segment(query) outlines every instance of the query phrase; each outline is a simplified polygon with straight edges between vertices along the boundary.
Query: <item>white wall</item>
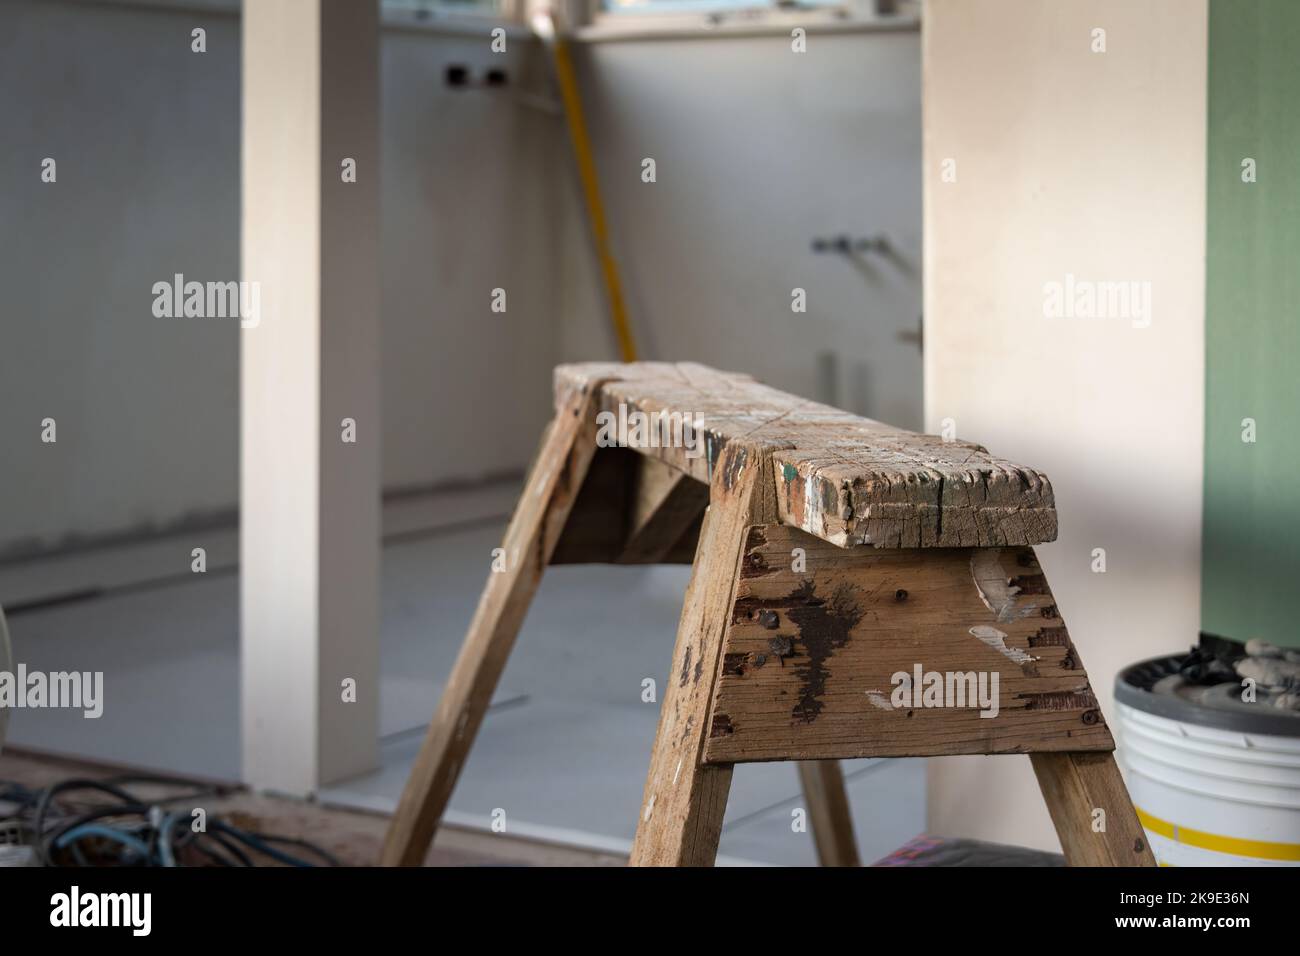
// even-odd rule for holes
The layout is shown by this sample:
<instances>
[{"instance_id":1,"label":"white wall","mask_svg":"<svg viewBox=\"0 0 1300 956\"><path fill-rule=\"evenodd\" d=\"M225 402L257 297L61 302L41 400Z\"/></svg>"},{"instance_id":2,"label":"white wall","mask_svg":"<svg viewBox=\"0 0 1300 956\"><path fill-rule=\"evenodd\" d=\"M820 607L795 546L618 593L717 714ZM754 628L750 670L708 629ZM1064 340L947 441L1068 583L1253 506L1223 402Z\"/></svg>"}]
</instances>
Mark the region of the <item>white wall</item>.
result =
<instances>
[{"instance_id":1,"label":"white wall","mask_svg":"<svg viewBox=\"0 0 1300 956\"><path fill-rule=\"evenodd\" d=\"M7 298L0 350L0 431L6 451L1 481L0 555L88 535L149 529L234 508L238 483L238 331L233 321L154 318L151 285L178 272L199 280L236 279L239 272L239 23L237 16L125 5L16 0L0 5L0 115L5 117L5 148L0 151L0 215L5 237L0 276ZM491 55L485 35L460 38L417 30L387 30L382 37L383 475L386 487L417 486L523 468L549 411L549 368L557 358L559 250L554 177L563 131L559 117L517 103L521 87L538 87L545 64L535 43L511 41L507 55ZM442 82L446 63L465 63L479 79L489 60L510 74L507 88L452 90ZM508 289L507 315L488 311L493 287ZM190 52L190 29L207 29L207 54ZM41 159L58 161L58 183L40 183ZM40 421L56 418L58 443L40 443Z\"/></svg>"},{"instance_id":2,"label":"white wall","mask_svg":"<svg viewBox=\"0 0 1300 956\"><path fill-rule=\"evenodd\" d=\"M1113 730L1112 684L1118 668L1139 659L1186 648L1197 637L1202 476L1206 89L1206 3L1202 0L1060 0L929 0L924 31L926 418L929 430L954 417L958 434L1047 473L1056 489L1060 540L1037 551ZM1058 845L1025 757L966 757L932 761L928 813L932 831L1054 848ZM1045 318L1044 284L1068 275L1087 280L1133 280L1151 283L1152 313L1147 329L1122 319ZM1091 30L1106 29L1106 53L1090 53ZM1094 548L1105 548L1107 573L1091 572ZM942 182L942 161L956 159L957 182Z\"/></svg>"},{"instance_id":3,"label":"white wall","mask_svg":"<svg viewBox=\"0 0 1300 956\"><path fill-rule=\"evenodd\" d=\"M433 37L423 32L387 32L383 35L381 145L382 158L381 237L383 296L383 474L386 487L408 487L521 469L529 462L551 411L551 368L558 360L561 257L557 180L568 169L562 117L527 104L546 88L549 65L535 41L510 39L506 55L491 53L485 32L483 37ZM450 89L442 81L447 63L465 64L478 79L488 67L507 69L510 83L503 89ZM506 290L506 313L490 311L492 289Z\"/></svg>"},{"instance_id":4,"label":"white wall","mask_svg":"<svg viewBox=\"0 0 1300 956\"><path fill-rule=\"evenodd\" d=\"M237 481L237 324L228 320L160 319L152 316L152 284L178 272L199 279L236 279L239 271L239 89L237 20L228 16L203 16L209 53L189 52L194 15L55 2L13 2L0 6L0 113L6 145L0 151L0 217L4 238L0 280L6 296L0 356L0 433L5 448L0 513L0 550L28 538L51 544L64 536L155 524L234 504ZM57 421L57 444L40 443L41 422L47 416ZM57 183L40 182L42 158L57 160Z\"/></svg>"},{"instance_id":5,"label":"white wall","mask_svg":"<svg viewBox=\"0 0 1300 956\"><path fill-rule=\"evenodd\" d=\"M237 16L128 5L17 0L0 7L0 105L10 137L0 158L0 213L9 239L0 274L10 298L0 357L0 430L7 443L0 554L78 536L155 528L232 509L237 498L237 331L231 321L153 318L151 285L178 272L205 280L238 277L239 38ZM793 54L786 36L576 44L575 51L633 322L645 357L688 358L750 372L776 385L904 425L920 425L920 354L895 333L914 328L920 305L919 34L914 30L810 35L807 54ZM521 469L548 414L549 369L560 360L615 355L562 117L536 105L556 101L547 60L536 43L512 36L505 56L490 53L486 39L389 28L382 37L381 177L383 480L392 489ZM809 251L814 235L888 233L899 259L866 256L861 265ZM448 63L509 71L506 89L449 89L442 78ZM206 55L190 53L188 32L197 24L208 30ZM41 157L59 159L58 184L39 183ZM39 422L57 418L59 443L41 445ZM822 371L828 354L839 363L840 384L831 392ZM640 160L658 159L659 182L640 183ZM488 310L492 288L507 290L507 314ZM808 290L808 314L790 312L790 292Z\"/></svg>"},{"instance_id":6,"label":"white wall","mask_svg":"<svg viewBox=\"0 0 1300 956\"><path fill-rule=\"evenodd\" d=\"M914 428L921 425L920 357L916 345L898 341L898 330L914 330L920 311L919 33L907 30L809 35L807 53L792 53L789 35L579 44L575 53L615 250L621 267L631 320L644 358L693 360L747 373L794 393L833 400L855 411ZM568 360L617 357L574 175L566 170L566 247L578 250L567 262L562 351ZM901 262L867 256L861 269L839 256L810 252L812 237L828 234L868 235L883 231L895 242ZM819 353L836 353L843 365L839 394L828 394L819 374ZM807 289L807 314L791 313L791 289ZM657 183L641 182L641 161L647 156L657 160Z\"/></svg>"}]
</instances>

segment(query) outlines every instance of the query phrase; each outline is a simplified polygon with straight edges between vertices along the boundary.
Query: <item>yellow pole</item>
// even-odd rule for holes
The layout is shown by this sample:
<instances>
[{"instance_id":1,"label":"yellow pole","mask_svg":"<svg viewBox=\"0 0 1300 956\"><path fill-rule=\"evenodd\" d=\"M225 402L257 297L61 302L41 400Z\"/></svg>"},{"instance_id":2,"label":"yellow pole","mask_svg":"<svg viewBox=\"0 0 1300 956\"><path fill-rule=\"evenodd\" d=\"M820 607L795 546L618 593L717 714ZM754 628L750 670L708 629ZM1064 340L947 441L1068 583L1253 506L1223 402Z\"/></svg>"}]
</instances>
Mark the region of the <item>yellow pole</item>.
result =
<instances>
[{"instance_id":1,"label":"yellow pole","mask_svg":"<svg viewBox=\"0 0 1300 956\"><path fill-rule=\"evenodd\" d=\"M637 361L637 351L628 320L617 266L610 247L604 209L590 143L583 114L576 78L567 44L552 19L550 23L551 43L568 130L575 154L596 250L607 291L612 323L623 361Z\"/></svg>"}]
</instances>

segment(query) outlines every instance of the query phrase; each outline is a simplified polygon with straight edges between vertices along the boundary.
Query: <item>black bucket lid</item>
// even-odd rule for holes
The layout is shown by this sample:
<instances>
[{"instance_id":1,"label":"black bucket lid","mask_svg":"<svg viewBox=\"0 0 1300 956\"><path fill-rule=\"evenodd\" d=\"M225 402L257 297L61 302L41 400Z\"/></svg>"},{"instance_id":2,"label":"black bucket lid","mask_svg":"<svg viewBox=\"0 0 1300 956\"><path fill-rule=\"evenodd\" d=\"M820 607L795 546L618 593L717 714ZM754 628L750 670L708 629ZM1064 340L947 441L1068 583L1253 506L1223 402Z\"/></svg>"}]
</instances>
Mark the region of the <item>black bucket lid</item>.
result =
<instances>
[{"instance_id":1,"label":"black bucket lid","mask_svg":"<svg viewBox=\"0 0 1300 956\"><path fill-rule=\"evenodd\" d=\"M1171 720L1235 732L1287 736L1300 736L1300 716L1294 712L1277 710L1264 705L1257 707L1240 704L1218 707L1207 705L1178 694L1153 692L1152 687L1160 680L1180 673L1180 664L1186 655L1171 655L1138 662L1120 671L1115 680L1115 697L1117 701L1138 710Z\"/></svg>"}]
</instances>

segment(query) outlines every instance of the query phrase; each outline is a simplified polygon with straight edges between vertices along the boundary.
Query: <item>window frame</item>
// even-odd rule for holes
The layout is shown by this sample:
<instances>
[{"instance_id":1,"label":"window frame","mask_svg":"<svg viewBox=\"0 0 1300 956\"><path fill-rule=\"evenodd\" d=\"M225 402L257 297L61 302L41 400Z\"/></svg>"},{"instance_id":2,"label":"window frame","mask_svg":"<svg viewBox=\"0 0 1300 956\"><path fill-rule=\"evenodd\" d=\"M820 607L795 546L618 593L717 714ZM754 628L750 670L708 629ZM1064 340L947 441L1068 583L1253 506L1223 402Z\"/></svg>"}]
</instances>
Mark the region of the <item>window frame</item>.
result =
<instances>
[{"instance_id":1,"label":"window frame","mask_svg":"<svg viewBox=\"0 0 1300 956\"><path fill-rule=\"evenodd\" d=\"M609 11L604 9L603 0L578 0L585 16L585 25L577 30L577 39L590 42L603 40L733 36L785 34L796 27L805 27L809 33L873 31L891 29L914 30L919 26L921 0L895 0L895 13L883 14L876 12L878 0L837 0L800 7L782 7L773 0L751 0L742 4L725 3L712 7L702 2L699 9Z\"/></svg>"},{"instance_id":2,"label":"window frame","mask_svg":"<svg viewBox=\"0 0 1300 956\"><path fill-rule=\"evenodd\" d=\"M380 5L380 25L408 28L479 27L490 21L504 27L523 25L526 0L497 0L498 9L476 9L470 4L459 4L427 0L376 0Z\"/></svg>"}]
</instances>

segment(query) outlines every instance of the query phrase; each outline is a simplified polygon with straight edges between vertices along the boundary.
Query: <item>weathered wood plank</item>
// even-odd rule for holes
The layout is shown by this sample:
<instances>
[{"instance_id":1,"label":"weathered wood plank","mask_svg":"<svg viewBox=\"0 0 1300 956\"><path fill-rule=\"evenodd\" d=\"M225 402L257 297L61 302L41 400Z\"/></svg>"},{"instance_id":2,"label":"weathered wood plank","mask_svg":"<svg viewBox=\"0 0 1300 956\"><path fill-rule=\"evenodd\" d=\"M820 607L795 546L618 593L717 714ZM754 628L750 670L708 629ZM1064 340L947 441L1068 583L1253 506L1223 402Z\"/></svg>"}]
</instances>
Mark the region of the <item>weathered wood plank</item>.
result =
<instances>
[{"instance_id":1,"label":"weathered wood plank","mask_svg":"<svg viewBox=\"0 0 1300 956\"><path fill-rule=\"evenodd\" d=\"M705 760L726 763L781 759L925 756L972 753L1112 750L1114 745L1080 661L1031 549L841 549L796 529L773 525L750 527L724 642L724 652ZM922 674L919 700L894 695L902 673L915 685L918 666ZM922 695L929 673L942 675L947 698ZM983 707L970 682L986 692Z\"/></svg>"},{"instance_id":2,"label":"weathered wood plank","mask_svg":"<svg viewBox=\"0 0 1300 956\"><path fill-rule=\"evenodd\" d=\"M869 545L878 548L1027 546L1055 539L1057 524L1052 487L1043 473L991 456L981 445L908 432L769 388L747 377L691 363L567 364L556 368L557 390L599 380L599 410L635 426L637 414L655 426L638 434L633 426L623 437L640 451L706 483L722 450L731 441L743 441L770 451L778 494L779 520L841 546Z\"/></svg>"},{"instance_id":3,"label":"weathered wood plank","mask_svg":"<svg viewBox=\"0 0 1300 956\"><path fill-rule=\"evenodd\" d=\"M419 865L424 858L534 594L595 452L594 417L594 391L596 383L572 389L560 404L509 525L503 545L506 570L490 573L470 628L388 830L380 859L381 865Z\"/></svg>"},{"instance_id":4,"label":"weathered wood plank","mask_svg":"<svg viewBox=\"0 0 1300 956\"><path fill-rule=\"evenodd\" d=\"M679 626L670 675L661 704L660 718L631 857L632 865L671 866L710 866L714 863L732 772L730 765L705 765L701 757L709 725L709 707L720 664L723 633L739 571L747 528L752 522L773 520L775 507L769 484L763 480L767 463L759 452L734 443L723 452L710 489L710 498Z\"/></svg>"},{"instance_id":5,"label":"weathered wood plank","mask_svg":"<svg viewBox=\"0 0 1300 956\"><path fill-rule=\"evenodd\" d=\"M1069 866L1156 866L1155 860L1112 753L1031 753L1031 761Z\"/></svg>"},{"instance_id":6,"label":"weathered wood plank","mask_svg":"<svg viewBox=\"0 0 1300 956\"><path fill-rule=\"evenodd\" d=\"M676 545L703 514L708 504L708 487L655 459L638 456L640 462L628 512L628 527L625 543L617 563L630 564L658 563L664 561Z\"/></svg>"},{"instance_id":7,"label":"weathered wood plank","mask_svg":"<svg viewBox=\"0 0 1300 956\"><path fill-rule=\"evenodd\" d=\"M843 775L838 761L802 761L797 763L820 865L830 867L858 867L860 862Z\"/></svg>"}]
</instances>

